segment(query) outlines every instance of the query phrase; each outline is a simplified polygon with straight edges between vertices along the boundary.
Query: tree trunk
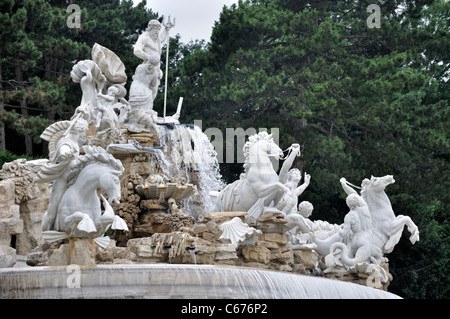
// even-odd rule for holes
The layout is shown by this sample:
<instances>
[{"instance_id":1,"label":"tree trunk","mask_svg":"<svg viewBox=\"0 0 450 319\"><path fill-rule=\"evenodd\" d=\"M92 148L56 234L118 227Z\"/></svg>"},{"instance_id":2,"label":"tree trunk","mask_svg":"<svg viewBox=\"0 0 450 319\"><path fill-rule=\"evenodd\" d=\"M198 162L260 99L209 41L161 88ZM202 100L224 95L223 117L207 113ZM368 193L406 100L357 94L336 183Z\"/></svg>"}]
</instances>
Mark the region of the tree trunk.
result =
<instances>
[{"instance_id":1,"label":"tree trunk","mask_svg":"<svg viewBox=\"0 0 450 319\"><path fill-rule=\"evenodd\" d=\"M15 68L16 82L17 80L18 85L18 89L20 90L25 88L23 81L23 76L20 61L16 61ZM25 143L26 155L28 156L32 156L33 154L33 144L31 136L25 133L24 135L25 137ZM21 99L20 104L21 110L21 114L23 117L27 118L29 114L28 115L27 101L25 96Z\"/></svg>"},{"instance_id":2,"label":"tree trunk","mask_svg":"<svg viewBox=\"0 0 450 319\"><path fill-rule=\"evenodd\" d=\"M0 112L1 114L4 110L4 101L3 92L2 77L2 73L1 54L0 57ZM0 151L4 151L6 148L6 143L5 130L4 123L2 124L0 124Z\"/></svg>"}]
</instances>

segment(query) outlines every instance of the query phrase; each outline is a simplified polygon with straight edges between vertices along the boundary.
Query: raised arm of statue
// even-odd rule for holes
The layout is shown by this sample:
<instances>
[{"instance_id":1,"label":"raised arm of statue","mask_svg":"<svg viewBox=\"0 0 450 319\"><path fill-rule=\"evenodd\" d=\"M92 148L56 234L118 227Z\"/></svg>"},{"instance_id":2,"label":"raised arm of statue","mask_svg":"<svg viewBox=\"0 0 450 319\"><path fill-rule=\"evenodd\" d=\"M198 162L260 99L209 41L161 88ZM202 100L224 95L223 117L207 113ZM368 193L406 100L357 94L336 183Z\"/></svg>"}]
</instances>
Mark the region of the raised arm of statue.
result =
<instances>
[{"instance_id":1,"label":"raised arm of statue","mask_svg":"<svg viewBox=\"0 0 450 319\"><path fill-rule=\"evenodd\" d=\"M291 168L296 156L300 156L300 145L298 144L292 144L290 150L291 148L291 150L287 158L284 162L280 171L279 176L279 182L283 184L285 184L287 180L289 170Z\"/></svg>"},{"instance_id":2,"label":"raised arm of statue","mask_svg":"<svg viewBox=\"0 0 450 319\"><path fill-rule=\"evenodd\" d=\"M355 194L359 195L355 190L348 185L346 180L343 176L340 180L341 185L346 193L348 194L346 195Z\"/></svg>"},{"instance_id":3,"label":"raised arm of statue","mask_svg":"<svg viewBox=\"0 0 450 319\"><path fill-rule=\"evenodd\" d=\"M310 184L311 176L305 172L304 179L304 183L300 186L296 188L296 195L299 196L302 194L309 185Z\"/></svg>"},{"instance_id":4,"label":"raised arm of statue","mask_svg":"<svg viewBox=\"0 0 450 319\"><path fill-rule=\"evenodd\" d=\"M165 28L162 28L162 29L159 34L159 39L161 43L164 43L166 40L168 36L170 28L169 29Z\"/></svg>"}]
</instances>

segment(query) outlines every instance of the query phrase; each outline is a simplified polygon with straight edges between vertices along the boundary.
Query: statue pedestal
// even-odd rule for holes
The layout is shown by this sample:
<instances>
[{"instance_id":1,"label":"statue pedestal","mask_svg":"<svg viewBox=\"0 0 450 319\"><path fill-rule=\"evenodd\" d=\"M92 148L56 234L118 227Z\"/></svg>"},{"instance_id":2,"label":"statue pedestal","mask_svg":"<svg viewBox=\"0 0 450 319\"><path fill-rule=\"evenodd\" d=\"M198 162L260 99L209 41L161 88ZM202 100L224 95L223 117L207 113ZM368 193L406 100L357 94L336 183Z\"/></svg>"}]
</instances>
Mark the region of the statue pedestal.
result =
<instances>
[{"instance_id":1,"label":"statue pedestal","mask_svg":"<svg viewBox=\"0 0 450 319\"><path fill-rule=\"evenodd\" d=\"M49 266L64 266L72 264L83 265L95 265L95 244L92 239L88 238L70 238L68 244L64 244L60 246L60 248L54 251L49 258L47 264Z\"/></svg>"},{"instance_id":2,"label":"statue pedestal","mask_svg":"<svg viewBox=\"0 0 450 319\"><path fill-rule=\"evenodd\" d=\"M389 263L383 262L380 266L372 264L365 263L361 263L356 265L348 270L344 270L324 271L324 277L337 280L350 282L374 288L381 289L387 291L389 285L393 278L389 271Z\"/></svg>"}]
</instances>

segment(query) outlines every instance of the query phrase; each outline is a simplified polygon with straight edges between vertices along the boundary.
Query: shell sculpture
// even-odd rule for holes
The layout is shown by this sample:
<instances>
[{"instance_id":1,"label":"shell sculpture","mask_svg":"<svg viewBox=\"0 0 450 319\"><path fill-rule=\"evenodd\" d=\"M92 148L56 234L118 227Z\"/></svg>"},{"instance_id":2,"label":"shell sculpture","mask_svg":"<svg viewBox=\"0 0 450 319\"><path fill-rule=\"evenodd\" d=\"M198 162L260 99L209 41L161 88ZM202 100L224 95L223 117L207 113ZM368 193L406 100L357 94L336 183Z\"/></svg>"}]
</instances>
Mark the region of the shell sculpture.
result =
<instances>
[{"instance_id":1,"label":"shell sculpture","mask_svg":"<svg viewBox=\"0 0 450 319\"><path fill-rule=\"evenodd\" d=\"M127 80L127 76L125 72L125 66L119 57L112 51L107 48L95 43L92 49L91 54L92 59L99 67L108 80L113 83L121 84L125 84Z\"/></svg>"},{"instance_id":2,"label":"shell sculpture","mask_svg":"<svg viewBox=\"0 0 450 319\"><path fill-rule=\"evenodd\" d=\"M235 217L229 221L223 223L219 225L219 229L223 232L219 239L229 239L232 243L232 244L237 246L248 238L249 238L257 234L262 234L261 230L256 230L256 229L243 222L240 217Z\"/></svg>"}]
</instances>

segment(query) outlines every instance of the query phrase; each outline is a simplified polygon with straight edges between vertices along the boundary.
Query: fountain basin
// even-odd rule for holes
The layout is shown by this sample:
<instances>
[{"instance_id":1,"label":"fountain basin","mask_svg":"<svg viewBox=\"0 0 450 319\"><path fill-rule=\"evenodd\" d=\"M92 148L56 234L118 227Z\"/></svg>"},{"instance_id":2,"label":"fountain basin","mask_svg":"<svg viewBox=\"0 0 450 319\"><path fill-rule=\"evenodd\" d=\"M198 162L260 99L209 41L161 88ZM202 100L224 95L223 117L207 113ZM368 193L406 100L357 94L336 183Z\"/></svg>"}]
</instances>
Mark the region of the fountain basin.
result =
<instances>
[{"instance_id":1,"label":"fountain basin","mask_svg":"<svg viewBox=\"0 0 450 319\"><path fill-rule=\"evenodd\" d=\"M360 285L331 279L280 272L249 268L203 265L167 264L122 264L114 265L79 266L75 265L56 267L45 266L41 267L11 268L0 269L0 298L5 299L57 299L113 299L134 298L165 299L169 298L182 299L342 299L399 299L399 296L381 290Z\"/></svg>"},{"instance_id":2,"label":"fountain basin","mask_svg":"<svg viewBox=\"0 0 450 319\"><path fill-rule=\"evenodd\" d=\"M181 185L174 183L168 183L166 184L160 184L138 185L136 186L136 190L138 194L143 196L147 199L160 199L162 195L165 200L172 198L176 200L182 200L186 199L195 193L196 189L196 185L190 184Z\"/></svg>"}]
</instances>

